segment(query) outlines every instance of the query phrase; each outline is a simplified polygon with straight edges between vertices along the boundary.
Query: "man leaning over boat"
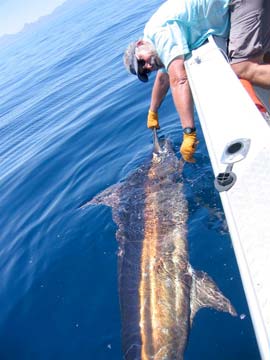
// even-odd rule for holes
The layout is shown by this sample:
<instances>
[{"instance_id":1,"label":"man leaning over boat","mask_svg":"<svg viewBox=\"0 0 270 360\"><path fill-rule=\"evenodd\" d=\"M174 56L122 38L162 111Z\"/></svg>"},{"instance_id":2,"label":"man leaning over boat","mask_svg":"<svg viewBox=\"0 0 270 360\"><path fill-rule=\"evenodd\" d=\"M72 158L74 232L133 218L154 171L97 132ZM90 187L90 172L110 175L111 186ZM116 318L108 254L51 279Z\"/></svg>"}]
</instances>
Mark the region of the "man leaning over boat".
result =
<instances>
[{"instance_id":1,"label":"man leaning over boat","mask_svg":"<svg viewBox=\"0 0 270 360\"><path fill-rule=\"evenodd\" d=\"M159 128L158 110L169 89L171 90L175 106L179 116L183 130L183 139L180 150L185 161L194 162L194 155L198 141L197 140L194 116L193 100L184 65L184 60L189 53L203 44L210 35L220 36L226 39L229 37L228 54L233 69L251 95L253 89L249 83L270 89L270 64L264 64L264 55L270 48L270 29L268 25L270 20L270 0L207 0L203 2L196 0L168 0L162 4L145 25L143 38L130 44L124 55L124 63L128 71L137 76L140 81L147 82L149 74L154 71L158 71L153 87L147 122L148 129ZM231 14L231 26L228 20Z\"/></svg>"}]
</instances>

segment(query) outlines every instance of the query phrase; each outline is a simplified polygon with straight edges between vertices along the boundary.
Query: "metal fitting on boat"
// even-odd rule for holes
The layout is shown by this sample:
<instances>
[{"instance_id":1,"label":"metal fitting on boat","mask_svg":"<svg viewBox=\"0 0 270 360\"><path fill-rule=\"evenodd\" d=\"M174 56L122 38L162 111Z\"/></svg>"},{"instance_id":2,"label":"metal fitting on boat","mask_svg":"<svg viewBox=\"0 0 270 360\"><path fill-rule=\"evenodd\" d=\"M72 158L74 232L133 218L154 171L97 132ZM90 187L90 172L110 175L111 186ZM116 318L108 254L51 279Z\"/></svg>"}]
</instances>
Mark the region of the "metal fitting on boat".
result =
<instances>
[{"instance_id":1,"label":"metal fitting on boat","mask_svg":"<svg viewBox=\"0 0 270 360\"><path fill-rule=\"evenodd\" d=\"M238 162L242 160L246 157L249 150L250 144L250 139L240 138L242 139L237 139L231 142L226 145L223 153L221 158L221 162L227 165L225 172L219 173L216 177L214 182L216 189L220 192L224 191L228 191L235 183L237 178L235 173L232 170L234 163Z\"/></svg>"}]
</instances>

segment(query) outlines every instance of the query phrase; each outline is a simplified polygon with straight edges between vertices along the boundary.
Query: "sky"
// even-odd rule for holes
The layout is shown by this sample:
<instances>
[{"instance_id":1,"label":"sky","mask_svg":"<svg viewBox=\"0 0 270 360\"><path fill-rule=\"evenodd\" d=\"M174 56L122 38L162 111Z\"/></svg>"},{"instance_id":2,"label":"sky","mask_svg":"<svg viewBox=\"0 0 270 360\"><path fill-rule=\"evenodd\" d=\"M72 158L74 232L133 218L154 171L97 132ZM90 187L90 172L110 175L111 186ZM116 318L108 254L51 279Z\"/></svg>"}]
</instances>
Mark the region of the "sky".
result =
<instances>
[{"instance_id":1,"label":"sky","mask_svg":"<svg viewBox=\"0 0 270 360\"><path fill-rule=\"evenodd\" d=\"M7 34L14 34L22 30L25 24L27 24L35 22L42 16L48 15L53 12L54 9L65 2L65 0L0 0L0 36Z\"/></svg>"}]
</instances>

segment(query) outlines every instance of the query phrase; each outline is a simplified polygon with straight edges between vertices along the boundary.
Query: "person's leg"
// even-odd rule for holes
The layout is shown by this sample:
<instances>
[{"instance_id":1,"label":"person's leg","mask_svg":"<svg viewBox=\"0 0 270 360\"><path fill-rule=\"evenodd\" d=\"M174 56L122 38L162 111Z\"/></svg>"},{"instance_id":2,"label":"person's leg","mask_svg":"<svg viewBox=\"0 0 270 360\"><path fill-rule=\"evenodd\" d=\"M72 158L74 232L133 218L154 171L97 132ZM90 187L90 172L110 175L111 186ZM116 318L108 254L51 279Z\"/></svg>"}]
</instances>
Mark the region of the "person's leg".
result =
<instances>
[{"instance_id":1,"label":"person's leg","mask_svg":"<svg viewBox=\"0 0 270 360\"><path fill-rule=\"evenodd\" d=\"M234 71L238 77L249 81L253 84L264 88L270 88L270 64L262 64L262 57L259 57L232 64L231 65Z\"/></svg>"},{"instance_id":2,"label":"person's leg","mask_svg":"<svg viewBox=\"0 0 270 360\"><path fill-rule=\"evenodd\" d=\"M228 52L232 67L238 77L245 79L256 85L266 88L270 88L270 65L263 64L263 56L266 48L270 48L270 31L269 27L270 9L269 0L234 0L231 6L231 26Z\"/></svg>"}]
</instances>

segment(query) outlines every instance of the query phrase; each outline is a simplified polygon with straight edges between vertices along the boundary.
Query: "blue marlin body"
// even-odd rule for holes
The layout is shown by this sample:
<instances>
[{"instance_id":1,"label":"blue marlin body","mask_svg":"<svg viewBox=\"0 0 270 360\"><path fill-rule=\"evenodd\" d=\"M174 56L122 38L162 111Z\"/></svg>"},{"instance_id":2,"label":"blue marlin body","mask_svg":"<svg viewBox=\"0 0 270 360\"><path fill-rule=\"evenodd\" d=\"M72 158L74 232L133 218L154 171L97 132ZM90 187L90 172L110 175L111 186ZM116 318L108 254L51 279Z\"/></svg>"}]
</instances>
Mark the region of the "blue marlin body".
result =
<instances>
[{"instance_id":1,"label":"blue marlin body","mask_svg":"<svg viewBox=\"0 0 270 360\"><path fill-rule=\"evenodd\" d=\"M235 315L235 311L229 300L222 294L213 281L206 273L193 270L189 263L188 249L186 237L187 204L183 191L183 184L181 177L180 163L173 150L169 141L165 140L158 153L154 153L151 161L139 168L124 181L107 189L96 196L85 205L103 204L111 207L114 222L119 226L116 235L119 245L118 262L119 270L119 288L122 323L122 338L124 359L137 359L172 360L183 359L189 333L193 319L197 311L203 307L209 307Z\"/></svg>"}]
</instances>

